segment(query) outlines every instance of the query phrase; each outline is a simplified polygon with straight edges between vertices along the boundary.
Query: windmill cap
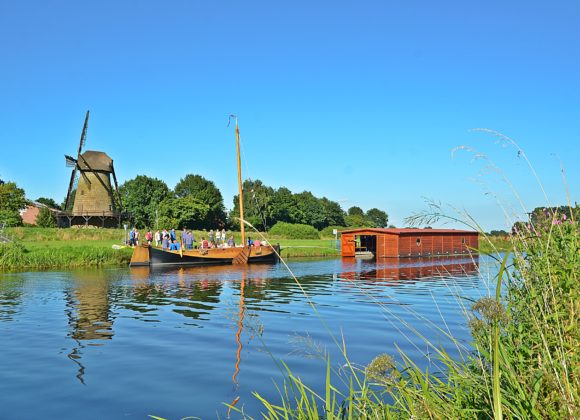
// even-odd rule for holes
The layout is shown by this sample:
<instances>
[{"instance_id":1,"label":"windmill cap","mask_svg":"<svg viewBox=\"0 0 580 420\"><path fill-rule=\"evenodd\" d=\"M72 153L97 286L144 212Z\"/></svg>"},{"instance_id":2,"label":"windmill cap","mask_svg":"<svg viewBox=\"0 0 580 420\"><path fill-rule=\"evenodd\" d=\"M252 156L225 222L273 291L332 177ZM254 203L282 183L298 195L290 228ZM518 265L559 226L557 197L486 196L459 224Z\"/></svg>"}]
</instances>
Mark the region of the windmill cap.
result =
<instances>
[{"instance_id":1,"label":"windmill cap","mask_svg":"<svg viewBox=\"0 0 580 420\"><path fill-rule=\"evenodd\" d=\"M98 151L86 151L81 154L82 158L78 160L78 162L80 169L88 170L90 169L98 171L113 172L113 161L106 153Z\"/></svg>"}]
</instances>

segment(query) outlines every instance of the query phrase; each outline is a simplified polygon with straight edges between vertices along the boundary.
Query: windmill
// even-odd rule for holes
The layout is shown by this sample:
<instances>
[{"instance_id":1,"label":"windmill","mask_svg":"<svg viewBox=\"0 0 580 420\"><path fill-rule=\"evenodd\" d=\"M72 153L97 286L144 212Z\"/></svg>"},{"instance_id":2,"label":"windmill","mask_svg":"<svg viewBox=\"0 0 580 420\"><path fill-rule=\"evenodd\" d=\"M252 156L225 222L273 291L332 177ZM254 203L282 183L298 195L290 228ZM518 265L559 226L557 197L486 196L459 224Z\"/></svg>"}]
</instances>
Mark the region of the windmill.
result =
<instances>
[{"instance_id":1,"label":"windmill","mask_svg":"<svg viewBox=\"0 0 580 420\"><path fill-rule=\"evenodd\" d=\"M69 226L75 224L94 224L95 220L100 220L103 227L112 219L120 220L122 209L122 204L112 159L106 153L98 151L89 151L82 152L86 142L87 130L90 111L87 111L81 135L76 158L65 154L66 166L73 168L70 179L69 186L66 198L63 216L67 218ZM111 183L111 174L114 182L114 189Z\"/></svg>"}]
</instances>

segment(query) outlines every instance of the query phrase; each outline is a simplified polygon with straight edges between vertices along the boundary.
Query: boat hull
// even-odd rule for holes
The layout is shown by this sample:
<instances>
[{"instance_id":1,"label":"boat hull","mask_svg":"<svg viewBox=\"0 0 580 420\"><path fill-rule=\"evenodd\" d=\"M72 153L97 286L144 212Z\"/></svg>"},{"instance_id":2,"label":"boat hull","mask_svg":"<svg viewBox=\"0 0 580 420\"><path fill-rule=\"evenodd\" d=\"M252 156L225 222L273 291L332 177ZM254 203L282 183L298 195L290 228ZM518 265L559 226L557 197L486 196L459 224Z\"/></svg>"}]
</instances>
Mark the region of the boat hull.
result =
<instances>
[{"instance_id":1,"label":"boat hull","mask_svg":"<svg viewBox=\"0 0 580 420\"><path fill-rule=\"evenodd\" d=\"M142 266L193 266L216 265L231 265L244 249L248 249L239 247L231 248L200 249L180 251L165 251L158 248L145 246L135 248L130 264L131 267ZM273 263L278 262L279 246L250 247L247 263L251 264L258 263Z\"/></svg>"}]
</instances>

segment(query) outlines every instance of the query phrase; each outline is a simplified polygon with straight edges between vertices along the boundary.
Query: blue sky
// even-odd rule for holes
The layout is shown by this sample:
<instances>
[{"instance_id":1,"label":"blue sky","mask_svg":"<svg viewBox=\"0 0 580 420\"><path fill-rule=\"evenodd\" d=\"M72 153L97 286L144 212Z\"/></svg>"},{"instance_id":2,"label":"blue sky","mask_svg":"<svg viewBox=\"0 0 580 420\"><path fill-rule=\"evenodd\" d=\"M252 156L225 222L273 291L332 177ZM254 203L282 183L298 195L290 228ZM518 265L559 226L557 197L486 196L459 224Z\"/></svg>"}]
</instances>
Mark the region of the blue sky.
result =
<instances>
[{"instance_id":1,"label":"blue sky","mask_svg":"<svg viewBox=\"0 0 580 420\"><path fill-rule=\"evenodd\" d=\"M527 210L547 203L523 156L492 135L470 130L479 127L494 129L516 140L541 180L551 205L568 202L560 168L565 169L571 202L578 201L580 120L580 1L291 1L97 1L0 1L0 178L17 182L32 200L43 195L61 201L66 194L71 169L65 167L63 154L75 154L86 109L91 111L86 150L103 150L113 158L119 183L143 174L163 179L171 188L187 173L197 173L217 183L229 208L237 188L233 129L226 127L228 114L238 114L243 145L244 175L276 188L284 185L295 192L307 191L340 202L341 206L385 209L394 225L403 226L403 218L425 208L425 197L468 212L487 230L504 228L523 212L513 187ZM475 159L466 151L451 154L456 146L470 146L489 159Z\"/></svg>"}]
</instances>

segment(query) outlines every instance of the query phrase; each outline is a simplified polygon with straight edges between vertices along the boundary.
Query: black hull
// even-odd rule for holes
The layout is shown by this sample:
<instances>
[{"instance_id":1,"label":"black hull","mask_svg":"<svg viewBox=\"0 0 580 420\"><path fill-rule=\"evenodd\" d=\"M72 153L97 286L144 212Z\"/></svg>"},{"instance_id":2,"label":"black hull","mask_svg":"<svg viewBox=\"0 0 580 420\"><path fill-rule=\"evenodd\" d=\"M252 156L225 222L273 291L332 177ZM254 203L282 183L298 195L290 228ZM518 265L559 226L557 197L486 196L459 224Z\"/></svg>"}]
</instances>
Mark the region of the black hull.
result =
<instances>
[{"instance_id":1,"label":"black hull","mask_svg":"<svg viewBox=\"0 0 580 420\"><path fill-rule=\"evenodd\" d=\"M149 260L141 262L132 262L130 266L197 266L220 265L232 265L233 257L205 256L198 256L178 253L160 250L160 249L149 247ZM265 263L275 263L279 260L277 254L275 252L265 255L253 255L248 258L248 264ZM279 247L275 245L274 249L279 253Z\"/></svg>"}]
</instances>

